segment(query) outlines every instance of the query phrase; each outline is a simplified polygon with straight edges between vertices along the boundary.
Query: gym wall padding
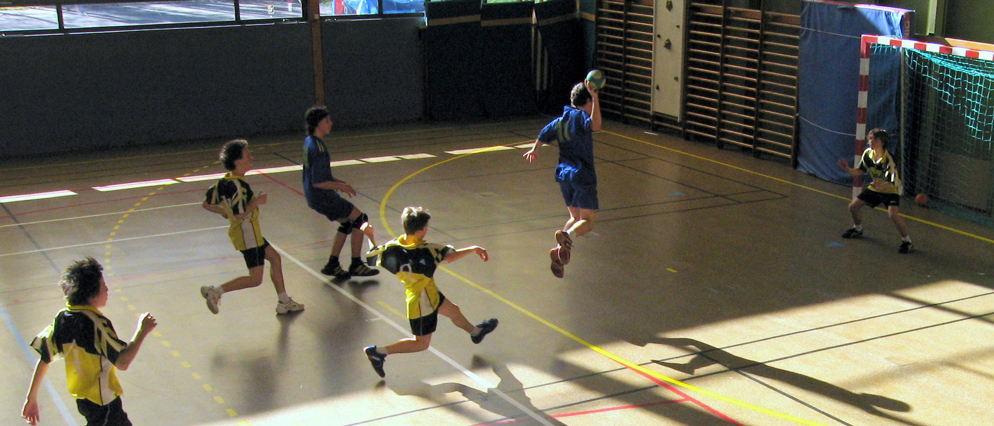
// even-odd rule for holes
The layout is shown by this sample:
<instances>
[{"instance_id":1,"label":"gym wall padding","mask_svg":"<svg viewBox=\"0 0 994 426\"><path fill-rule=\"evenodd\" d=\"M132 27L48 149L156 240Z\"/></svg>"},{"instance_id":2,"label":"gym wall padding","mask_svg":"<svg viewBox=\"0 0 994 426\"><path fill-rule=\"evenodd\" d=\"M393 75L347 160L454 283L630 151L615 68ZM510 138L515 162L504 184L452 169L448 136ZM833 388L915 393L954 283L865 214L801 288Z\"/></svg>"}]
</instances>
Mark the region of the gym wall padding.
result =
<instances>
[{"instance_id":1,"label":"gym wall padding","mask_svg":"<svg viewBox=\"0 0 994 426\"><path fill-rule=\"evenodd\" d=\"M484 116L485 109L478 95L482 88L481 72L482 68L482 31L480 23L481 9L480 0L448 0L425 2L425 13L427 20L427 27L424 34L425 48L427 114L431 119L442 120L465 119Z\"/></svg>"},{"instance_id":2,"label":"gym wall padding","mask_svg":"<svg viewBox=\"0 0 994 426\"><path fill-rule=\"evenodd\" d=\"M418 17L384 20L358 20L324 21L322 31L325 100L336 126L357 126L381 123L413 121L423 118L423 75L420 28L424 21ZM305 111L301 110L295 115L301 120ZM298 126L302 128L302 120Z\"/></svg>"},{"instance_id":3,"label":"gym wall padding","mask_svg":"<svg viewBox=\"0 0 994 426\"><path fill-rule=\"evenodd\" d=\"M885 10L826 2L806 1L802 3L799 76L799 110L800 136L798 152L798 170L832 182L851 184L853 178L838 167L837 160L842 159L852 162L854 155L861 35L868 34L902 37L904 33L902 26L903 12L896 10ZM881 126L874 122L867 122L868 129ZM893 81L899 81L899 75L893 75Z\"/></svg>"},{"instance_id":4,"label":"gym wall padding","mask_svg":"<svg viewBox=\"0 0 994 426\"><path fill-rule=\"evenodd\" d=\"M535 98L535 84L532 66L532 50L531 46L532 30L533 2L522 2L486 4L482 5L481 25L482 29L483 66L480 71L484 90L476 92L482 99L487 116L494 117L537 113Z\"/></svg>"},{"instance_id":5,"label":"gym wall padding","mask_svg":"<svg viewBox=\"0 0 994 426\"><path fill-rule=\"evenodd\" d=\"M310 61L309 27L305 24L202 28L178 30L114 32L27 37L5 37L0 40L0 55L6 64L0 68L0 156L7 157L160 143L164 141L247 135L301 128L301 113L313 102L313 73Z\"/></svg>"},{"instance_id":6,"label":"gym wall padding","mask_svg":"<svg viewBox=\"0 0 994 426\"><path fill-rule=\"evenodd\" d=\"M584 80L587 60L584 55L584 36L581 22L577 17L576 2L572 0L550 0L535 4L535 13L544 46L548 54L549 72L548 96L540 107L545 111L557 114L561 113L563 106L569 104L569 93L573 85Z\"/></svg>"}]
</instances>

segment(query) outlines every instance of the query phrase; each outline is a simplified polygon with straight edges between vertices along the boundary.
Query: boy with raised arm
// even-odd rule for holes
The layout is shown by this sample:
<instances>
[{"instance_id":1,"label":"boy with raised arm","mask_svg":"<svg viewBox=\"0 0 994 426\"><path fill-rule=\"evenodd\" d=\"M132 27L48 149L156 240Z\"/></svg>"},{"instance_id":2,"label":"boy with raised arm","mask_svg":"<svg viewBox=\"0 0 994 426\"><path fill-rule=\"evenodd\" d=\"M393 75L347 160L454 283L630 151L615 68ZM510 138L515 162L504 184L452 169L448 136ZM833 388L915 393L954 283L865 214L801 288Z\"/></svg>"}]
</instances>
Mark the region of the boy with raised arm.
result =
<instances>
[{"instance_id":1,"label":"boy with raised arm","mask_svg":"<svg viewBox=\"0 0 994 426\"><path fill-rule=\"evenodd\" d=\"M123 392L115 370L127 370L135 358L145 338L157 325L155 318L147 312L140 315L136 331L130 342L126 343L118 338L111 321L99 311L108 303L109 291L102 274L103 267L90 256L70 264L66 269L59 284L64 294L67 306L57 314L53 322L32 340L31 345L41 356L36 365L21 414L28 424L34 425L41 419L38 394L51 362L64 357L68 390L76 400L78 412L87 420L87 425L131 426L120 397Z\"/></svg>"},{"instance_id":2,"label":"boy with raised arm","mask_svg":"<svg viewBox=\"0 0 994 426\"><path fill-rule=\"evenodd\" d=\"M386 377L383 367L386 357L391 354L419 352L428 349L440 315L450 318L455 325L468 333L473 343L478 344L498 326L498 320L492 318L474 326L465 317L458 306L449 300L437 289L433 276L438 264L444 261L453 262L475 252L484 262L488 260L487 250L478 246L470 246L458 249L451 246L425 242L430 213L420 207L405 207L401 217L405 234L375 249L380 256L379 261L380 265L396 275L405 286L408 317L413 336L384 347L368 346L363 349L373 368L380 377Z\"/></svg>"}]
</instances>

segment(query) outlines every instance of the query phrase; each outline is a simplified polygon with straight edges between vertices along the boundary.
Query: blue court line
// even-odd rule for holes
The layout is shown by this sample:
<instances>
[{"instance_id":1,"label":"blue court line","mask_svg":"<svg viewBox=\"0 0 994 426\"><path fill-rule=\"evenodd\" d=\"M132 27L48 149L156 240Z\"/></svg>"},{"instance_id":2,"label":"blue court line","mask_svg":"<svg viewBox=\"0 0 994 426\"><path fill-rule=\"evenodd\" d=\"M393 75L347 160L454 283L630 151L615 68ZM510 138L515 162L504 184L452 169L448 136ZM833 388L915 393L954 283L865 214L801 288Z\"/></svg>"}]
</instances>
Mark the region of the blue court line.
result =
<instances>
[{"instance_id":1,"label":"blue court line","mask_svg":"<svg viewBox=\"0 0 994 426\"><path fill-rule=\"evenodd\" d=\"M7 326L11 331L18 345L29 363L35 359L33 351L22 337L18 329L10 316L4 307L0 305L0 314ZM43 386L54 401L55 405L61 414L67 425L78 426L78 424L70 411L59 395L51 381L45 378Z\"/></svg>"}]
</instances>

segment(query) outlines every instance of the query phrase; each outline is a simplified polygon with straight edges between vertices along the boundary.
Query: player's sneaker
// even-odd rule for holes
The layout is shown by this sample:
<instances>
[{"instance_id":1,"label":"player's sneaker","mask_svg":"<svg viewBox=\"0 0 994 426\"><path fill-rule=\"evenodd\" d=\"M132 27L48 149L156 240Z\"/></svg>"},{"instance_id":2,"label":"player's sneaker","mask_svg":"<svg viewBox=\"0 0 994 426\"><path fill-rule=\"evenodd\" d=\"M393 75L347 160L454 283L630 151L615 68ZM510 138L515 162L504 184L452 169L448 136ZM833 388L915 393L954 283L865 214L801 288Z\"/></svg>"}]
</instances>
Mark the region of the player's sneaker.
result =
<instances>
[{"instance_id":1,"label":"player's sneaker","mask_svg":"<svg viewBox=\"0 0 994 426\"><path fill-rule=\"evenodd\" d=\"M333 276L339 280L345 280L350 278L350 274L342 268L337 258L330 258L327 264L321 269L321 273L325 275Z\"/></svg>"},{"instance_id":2,"label":"player's sneaker","mask_svg":"<svg viewBox=\"0 0 994 426\"><path fill-rule=\"evenodd\" d=\"M903 254L907 254L908 253L912 250L913 246L912 242L908 241L902 241L902 242L899 248L899 253Z\"/></svg>"},{"instance_id":3,"label":"player's sneaker","mask_svg":"<svg viewBox=\"0 0 994 426\"><path fill-rule=\"evenodd\" d=\"M478 344L482 342L485 336L496 329L499 323L497 319L492 318L476 325L482 330L476 335L471 335L471 339L474 344Z\"/></svg>"},{"instance_id":4,"label":"player's sneaker","mask_svg":"<svg viewBox=\"0 0 994 426\"><path fill-rule=\"evenodd\" d=\"M300 311L304 310L304 305L299 303L290 298L289 297L287 303L278 302L276 309L277 314L284 314L292 312Z\"/></svg>"},{"instance_id":5,"label":"player's sneaker","mask_svg":"<svg viewBox=\"0 0 994 426\"><path fill-rule=\"evenodd\" d=\"M572 249L572 240L569 234L565 231L557 230L555 236L557 244L564 246L568 249Z\"/></svg>"},{"instance_id":6,"label":"player's sneaker","mask_svg":"<svg viewBox=\"0 0 994 426\"><path fill-rule=\"evenodd\" d=\"M559 260L558 247L550 250L551 265L550 266L552 273L558 278L564 278L564 264Z\"/></svg>"},{"instance_id":7,"label":"player's sneaker","mask_svg":"<svg viewBox=\"0 0 994 426\"><path fill-rule=\"evenodd\" d=\"M210 311L214 314L218 314L219 310L219 305L221 294L218 289L213 286L202 286L200 289L201 295L206 299L206 304Z\"/></svg>"},{"instance_id":8,"label":"player's sneaker","mask_svg":"<svg viewBox=\"0 0 994 426\"><path fill-rule=\"evenodd\" d=\"M380 273L379 269L374 269L369 267L362 263L351 263L348 273L354 277L363 277L374 276Z\"/></svg>"},{"instance_id":9,"label":"player's sneaker","mask_svg":"<svg viewBox=\"0 0 994 426\"><path fill-rule=\"evenodd\" d=\"M376 346L368 346L364 348L364 352L369 360L372 366L375 371L381 378L385 376L385 372L383 368L385 361L386 355L378 353L376 350Z\"/></svg>"},{"instance_id":10,"label":"player's sneaker","mask_svg":"<svg viewBox=\"0 0 994 426\"><path fill-rule=\"evenodd\" d=\"M863 231L859 229L853 228L851 228L847 230L842 234L842 238L850 239L853 238L858 238L863 235Z\"/></svg>"}]
</instances>

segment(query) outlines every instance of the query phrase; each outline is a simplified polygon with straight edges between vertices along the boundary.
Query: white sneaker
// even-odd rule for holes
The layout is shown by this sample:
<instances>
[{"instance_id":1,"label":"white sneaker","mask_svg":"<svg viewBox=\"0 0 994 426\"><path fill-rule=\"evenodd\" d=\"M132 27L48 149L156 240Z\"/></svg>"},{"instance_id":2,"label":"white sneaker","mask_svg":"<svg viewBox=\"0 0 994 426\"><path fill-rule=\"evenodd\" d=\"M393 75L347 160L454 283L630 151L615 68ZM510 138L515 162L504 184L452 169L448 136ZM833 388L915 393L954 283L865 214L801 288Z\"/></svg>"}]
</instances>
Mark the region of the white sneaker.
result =
<instances>
[{"instance_id":1,"label":"white sneaker","mask_svg":"<svg viewBox=\"0 0 994 426\"><path fill-rule=\"evenodd\" d=\"M206 300L206 304L210 311L214 314L218 314L219 310L219 304L221 295L214 286L202 286L200 289L201 294Z\"/></svg>"},{"instance_id":2,"label":"white sneaker","mask_svg":"<svg viewBox=\"0 0 994 426\"><path fill-rule=\"evenodd\" d=\"M304 305L299 303L295 301L291 298L288 298L288 302L284 303L282 302L278 302L276 309L277 314L285 314L291 312L301 311L304 310Z\"/></svg>"}]
</instances>

